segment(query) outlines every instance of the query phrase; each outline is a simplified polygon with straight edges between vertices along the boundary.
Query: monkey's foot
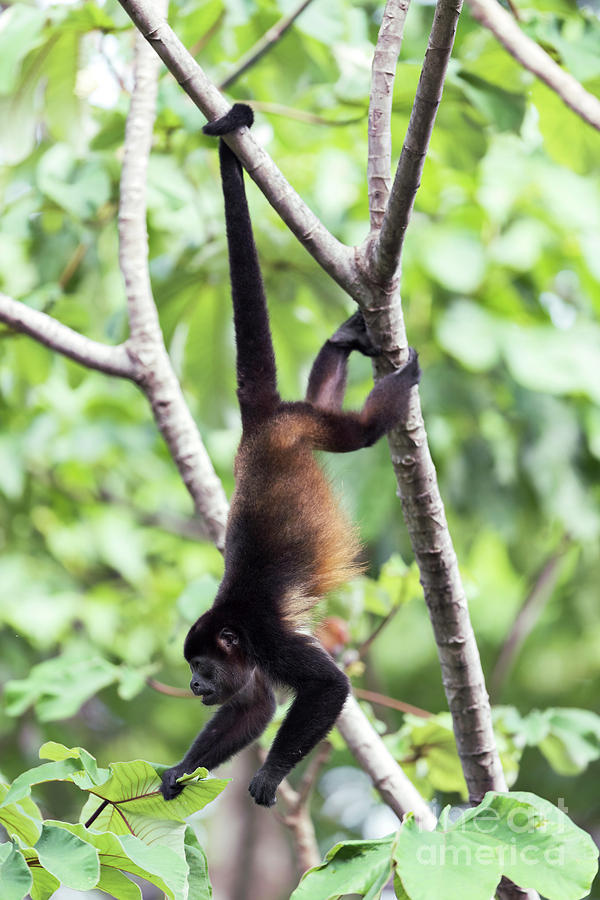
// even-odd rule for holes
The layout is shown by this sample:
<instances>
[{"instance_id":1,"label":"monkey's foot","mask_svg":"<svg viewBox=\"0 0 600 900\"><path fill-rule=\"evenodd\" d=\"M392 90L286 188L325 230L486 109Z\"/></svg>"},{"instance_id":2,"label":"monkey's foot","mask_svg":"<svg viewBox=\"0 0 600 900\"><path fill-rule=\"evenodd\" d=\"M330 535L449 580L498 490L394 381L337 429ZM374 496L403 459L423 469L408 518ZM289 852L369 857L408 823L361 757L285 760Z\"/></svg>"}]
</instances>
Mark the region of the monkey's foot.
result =
<instances>
[{"instance_id":1,"label":"monkey's foot","mask_svg":"<svg viewBox=\"0 0 600 900\"><path fill-rule=\"evenodd\" d=\"M253 776L248 789L251 795L257 804L267 807L273 806L276 801L276 791L281 779L276 778L262 768Z\"/></svg>"},{"instance_id":2,"label":"monkey's foot","mask_svg":"<svg viewBox=\"0 0 600 900\"><path fill-rule=\"evenodd\" d=\"M183 785L177 783L177 779L184 773L177 765L163 772L162 779L162 783L160 787L161 792L165 800L171 800L178 796L183 791Z\"/></svg>"},{"instance_id":3,"label":"monkey's foot","mask_svg":"<svg viewBox=\"0 0 600 900\"><path fill-rule=\"evenodd\" d=\"M364 319L361 311L359 309L347 320L339 327L329 340L333 344L340 346L350 351L356 350L366 356L371 357L380 355L381 349L372 343L368 336Z\"/></svg>"}]
</instances>

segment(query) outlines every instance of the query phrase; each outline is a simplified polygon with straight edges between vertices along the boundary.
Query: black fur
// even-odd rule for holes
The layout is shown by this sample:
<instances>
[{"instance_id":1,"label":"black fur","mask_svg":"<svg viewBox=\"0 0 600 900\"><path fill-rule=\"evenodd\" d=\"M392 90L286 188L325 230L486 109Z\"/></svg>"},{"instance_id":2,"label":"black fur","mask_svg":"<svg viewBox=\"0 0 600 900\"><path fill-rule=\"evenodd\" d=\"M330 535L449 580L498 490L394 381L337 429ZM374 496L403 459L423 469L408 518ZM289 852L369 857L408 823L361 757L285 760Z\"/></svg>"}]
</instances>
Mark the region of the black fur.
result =
<instances>
[{"instance_id":1,"label":"black fur","mask_svg":"<svg viewBox=\"0 0 600 900\"><path fill-rule=\"evenodd\" d=\"M182 790L175 779L201 765L213 769L260 735L275 712L273 686L291 688L295 698L263 765L248 787L257 804L271 806L281 779L330 731L349 693L348 680L317 642L296 629L302 615L324 591L358 571L355 560L358 547L353 530L336 508L326 481L313 458L313 449L345 452L370 445L407 415L411 387L418 383L420 375L417 354L411 349L407 365L377 382L360 412L342 412L348 356L354 349L370 357L379 352L370 342L361 313L355 313L322 348L311 371L305 402L284 403L277 392L275 363L264 291L247 205L242 169L235 155L221 139L220 151L237 351L238 394L244 429L235 467L236 486L227 527L224 577L212 608L192 626L183 651L192 671L191 689L208 705L222 706L198 736L182 761L163 774L162 793L169 800ZM237 103L226 116L204 127L207 134L222 135L253 122L252 110Z\"/></svg>"}]
</instances>

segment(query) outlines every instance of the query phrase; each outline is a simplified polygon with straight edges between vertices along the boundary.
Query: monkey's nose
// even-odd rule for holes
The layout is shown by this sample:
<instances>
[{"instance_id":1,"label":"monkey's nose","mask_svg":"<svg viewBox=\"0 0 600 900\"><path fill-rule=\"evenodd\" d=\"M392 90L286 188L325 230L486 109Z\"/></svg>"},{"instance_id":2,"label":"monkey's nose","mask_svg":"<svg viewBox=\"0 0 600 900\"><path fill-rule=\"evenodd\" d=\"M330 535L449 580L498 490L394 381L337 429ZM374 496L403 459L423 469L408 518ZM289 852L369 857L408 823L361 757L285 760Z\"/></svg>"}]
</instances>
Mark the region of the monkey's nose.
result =
<instances>
[{"instance_id":1,"label":"monkey's nose","mask_svg":"<svg viewBox=\"0 0 600 900\"><path fill-rule=\"evenodd\" d=\"M199 697L202 693L202 687L199 681L193 678L190 683L190 687L193 693Z\"/></svg>"}]
</instances>

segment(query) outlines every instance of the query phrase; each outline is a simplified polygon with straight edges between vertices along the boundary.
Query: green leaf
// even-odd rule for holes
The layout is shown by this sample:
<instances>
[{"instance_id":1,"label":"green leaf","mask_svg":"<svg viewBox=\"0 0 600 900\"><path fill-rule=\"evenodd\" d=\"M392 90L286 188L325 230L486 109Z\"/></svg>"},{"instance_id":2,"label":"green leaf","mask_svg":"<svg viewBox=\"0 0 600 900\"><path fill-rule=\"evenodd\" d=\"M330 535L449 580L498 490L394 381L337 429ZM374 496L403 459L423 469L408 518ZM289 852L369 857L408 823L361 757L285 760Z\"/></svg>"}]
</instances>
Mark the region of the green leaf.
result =
<instances>
[{"instance_id":1,"label":"green leaf","mask_svg":"<svg viewBox=\"0 0 600 900\"><path fill-rule=\"evenodd\" d=\"M600 717L591 711L565 708L544 710L542 714L547 727L546 732L536 743L541 751L555 770L563 775L575 775L585 770L590 763L600 758Z\"/></svg>"},{"instance_id":2,"label":"green leaf","mask_svg":"<svg viewBox=\"0 0 600 900\"><path fill-rule=\"evenodd\" d=\"M450 306L441 319L437 331L437 337L442 347L469 368L475 371L484 371L494 366L499 358L499 345L497 324L487 312L468 300L459 300Z\"/></svg>"},{"instance_id":3,"label":"green leaf","mask_svg":"<svg viewBox=\"0 0 600 900\"><path fill-rule=\"evenodd\" d=\"M59 761L46 763L21 773L13 782L9 790L0 804L0 809L21 800L30 795L32 785L50 781L72 781L75 773L81 772L82 768L81 761L74 759L67 759Z\"/></svg>"},{"instance_id":4,"label":"green leaf","mask_svg":"<svg viewBox=\"0 0 600 900\"><path fill-rule=\"evenodd\" d=\"M11 843L2 843L0 847L0 884L2 888L2 900L22 900L28 894L32 884L32 876L26 861L17 847Z\"/></svg>"},{"instance_id":5,"label":"green leaf","mask_svg":"<svg viewBox=\"0 0 600 900\"><path fill-rule=\"evenodd\" d=\"M564 331L549 327L529 328L525 329L512 324L504 330L503 351L508 365L514 377L529 389L556 394L585 393L596 403L600 403L600 379L596 376L600 369L600 328L592 324L581 324Z\"/></svg>"},{"instance_id":6,"label":"green leaf","mask_svg":"<svg viewBox=\"0 0 600 900\"><path fill-rule=\"evenodd\" d=\"M40 865L36 864L37 860L37 855L32 851L26 850L25 854L30 865L30 870L33 877L33 885L30 891L31 900L49 900L60 887L60 882L53 875Z\"/></svg>"},{"instance_id":7,"label":"green leaf","mask_svg":"<svg viewBox=\"0 0 600 900\"><path fill-rule=\"evenodd\" d=\"M186 817L201 809L221 793L228 781L207 777L207 770L202 767L178 780L187 786L179 796L170 801L165 801L160 791L161 778L154 767L146 761L114 762L109 768L111 775L105 783L94 788L80 815L80 822L86 822L107 799L108 803L91 825L95 831L109 831L117 835L132 834L148 844L160 843L183 855L183 849ZM80 775L75 781L83 788L88 786Z\"/></svg>"},{"instance_id":8,"label":"green leaf","mask_svg":"<svg viewBox=\"0 0 600 900\"><path fill-rule=\"evenodd\" d=\"M469 293L475 291L482 281L485 271L485 258L480 238L474 234L454 228L437 227L432 229L421 245L421 253L425 267L429 274L450 291L461 293Z\"/></svg>"},{"instance_id":9,"label":"green leaf","mask_svg":"<svg viewBox=\"0 0 600 900\"><path fill-rule=\"evenodd\" d=\"M188 890L190 900L211 900L212 890L209 879L207 859L203 849L200 845L192 828L187 826L185 832L184 846L185 850L185 856L189 871L188 876Z\"/></svg>"},{"instance_id":10,"label":"green leaf","mask_svg":"<svg viewBox=\"0 0 600 900\"><path fill-rule=\"evenodd\" d=\"M77 713L84 702L120 677L119 668L98 655L90 655L89 648L82 646L72 647L66 653L32 667L26 679L8 681L5 690L6 713L12 716L20 716L30 705L34 705L39 720L43 722L69 718Z\"/></svg>"},{"instance_id":11,"label":"green leaf","mask_svg":"<svg viewBox=\"0 0 600 900\"><path fill-rule=\"evenodd\" d=\"M28 52L37 45L46 15L45 10L20 4L15 4L3 10L0 19L0 94L9 95L15 90L20 70L20 64Z\"/></svg>"},{"instance_id":12,"label":"green leaf","mask_svg":"<svg viewBox=\"0 0 600 900\"><path fill-rule=\"evenodd\" d=\"M587 895L597 870L598 849L589 834L580 829L560 810L546 800L528 792L516 792L509 794L494 794L487 803L487 808L497 813L501 824L495 837L504 843L506 850L504 854L503 874L523 887L535 889L549 900L579 900ZM518 853L509 852L515 842ZM484 816L487 795L482 804ZM460 819L455 826L460 827Z\"/></svg>"},{"instance_id":13,"label":"green leaf","mask_svg":"<svg viewBox=\"0 0 600 900\"><path fill-rule=\"evenodd\" d=\"M129 835L131 839L126 850L121 838L109 832L99 833L86 829L84 825L61 822L52 822L55 826L75 835L96 849L105 879L110 883L112 875L104 870L109 869L139 877L151 882L164 892L174 896L168 886L169 877L165 878L159 873L165 859L174 864L177 881L181 876L181 864L183 860L171 851L164 856L153 857L154 848L151 850L138 839ZM120 881L122 889L126 887Z\"/></svg>"},{"instance_id":14,"label":"green leaf","mask_svg":"<svg viewBox=\"0 0 600 900\"><path fill-rule=\"evenodd\" d=\"M0 823L4 826L10 837L17 836L25 845L34 845L40 835L42 816L36 804L29 798L24 798L19 802L12 803L0 809ZM9 790L8 785L0 784L0 801L4 800Z\"/></svg>"},{"instance_id":15,"label":"green leaf","mask_svg":"<svg viewBox=\"0 0 600 900\"><path fill-rule=\"evenodd\" d=\"M106 171L94 160L80 164L71 150L66 144L54 144L40 159L37 169L37 179L39 189L61 207L75 216L85 220L93 217L99 208L108 201L110 194L110 183Z\"/></svg>"},{"instance_id":16,"label":"green leaf","mask_svg":"<svg viewBox=\"0 0 600 900\"><path fill-rule=\"evenodd\" d=\"M186 621L193 622L212 605L219 585L218 581L210 575L204 575L199 578L195 579L187 584L177 600L177 607L178 611Z\"/></svg>"},{"instance_id":17,"label":"green leaf","mask_svg":"<svg viewBox=\"0 0 600 900\"><path fill-rule=\"evenodd\" d=\"M394 843L394 836L368 841L349 841L335 845L327 854L323 863L305 873L296 889L292 894L290 900L336 900L343 895L358 893L367 900L375 900L379 897L392 872L392 854Z\"/></svg>"},{"instance_id":18,"label":"green leaf","mask_svg":"<svg viewBox=\"0 0 600 900\"><path fill-rule=\"evenodd\" d=\"M544 145L551 157L560 165L582 174L595 171L600 153L600 135L597 130L591 127L564 104L557 94L540 81L535 81L531 91L532 100L539 112L539 127L544 139ZM568 141L564 141L567 133L569 137Z\"/></svg>"},{"instance_id":19,"label":"green leaf","mask_svg":"<svg viewBox=\"0 0 600 900\"><path fill-rule=\"evenodd\" d=\"M449 827L443 818L434 833L419 832L413 819L406 820L400 832L395 853L399 876L411 900L425 900L442 896L447 900L490 900L501 877L505 875L523 887L537 890L549 900L579 900L586 895L596 872L598 852L590 836L573 824L562 812L547 801L528 793L501 794L489 792L479 806L466 812Z\"/></svg>"},{"instance_id":20,"label":"green leaf","mask_svg":"<svg viewBox=\"0 0 600 900\"><path fill-rule=\"evenodd\" d=\"M106 892L109 896L115 900L142 900L142 895L140 887L134 882L129 879L124 873L117 869L112 867L101 865L100 878L97 884L96 888Z\"/></svg>"},{"instance_id":21,"label":"green leaf","mask_svg":"<svg viewBox=\"0 0 600 900\"><path fill-rule=\"evenodd\" d=\"M446 900L490 900L502 875L500 863L494 849L484 845L485 859L478 857L473 861L478 845L470 846L468 837L451 829L445 832L421 832L412 817L404 822L398 839L395 856L402 885L411 900L432 900L441 896Z\"/></svg>"},{"instance_id":22,"label":"green leaf","mask_svg":"<svg viewBox=\"0 0 600 900\"><path fill-rule=\"evenodd\" d=\"M98 854L95 848L74 834L69 832L62 828L50 823L44 823L41 835L34 847L43 866L63 884L76 890L88 890L95 886L100 876L100 867Z\"/></svg>"}]
</instances>

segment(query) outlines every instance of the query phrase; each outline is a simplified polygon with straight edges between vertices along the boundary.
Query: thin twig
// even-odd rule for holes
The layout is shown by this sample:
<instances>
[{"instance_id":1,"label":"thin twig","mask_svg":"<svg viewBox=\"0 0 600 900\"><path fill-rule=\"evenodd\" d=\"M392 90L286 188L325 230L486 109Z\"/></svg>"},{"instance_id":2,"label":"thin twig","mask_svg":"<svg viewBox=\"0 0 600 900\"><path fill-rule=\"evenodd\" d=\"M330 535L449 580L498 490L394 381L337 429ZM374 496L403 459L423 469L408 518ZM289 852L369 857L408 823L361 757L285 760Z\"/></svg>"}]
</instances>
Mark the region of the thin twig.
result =
<instances>
[{"instance_id":1,"label":"thin twig","mask_svg":"<svg viewBox=\"0 0 600 900\"><path fill-rule=\"evenodd\" d=\"M331 752L331 745L324 740L317 748L303 775L298 790L294 789L286 778L278 785L278 792L287 807L284 813L274 810L274 814L278 821L289 829L293 838L299 876L320 863L320 855L309 807L310 795L323 765L327 762ZM262 763L266 759L266 753L260 749L259 754Z\"/></svg>"},{"instance_id":2,"label":"thin twig","mask_svg":"<svg viewBox=\"0 0 600 900\"><path fill-rule=\"evenodd\" d=\"M569 546L569 539L564 537L557 550L550 556L536 576L532 587L519 610L508 635L502 647L492 673L490 681L492 697L496 703L502 691L503 685L513 665L521 647L533 629L547 601L550 597L558 579L565 554Z\"/></svg>"},{"instance_id":3,"label":"thin twig","mask_svg":"<svg viewBox=\"0 0 600 900\"><path fill-rule=\"evenodd\" d=\"M374 630L358 648L356 651L358 658L364 658L373 643L376 639L393 619L400 609L400 605L398 604L391 609Z\"/></svg>"},{"instance_id":4,"label":"thin twig","mask_svg":"<svg viewBox=\"0 0 600 900\"><path fill-rule=\"evenodd\" d=\"M587 91L583 87L572 75L563 69L531 38L525 34L507 11L495 0L467 0L474 18L493 33L496 38L519 63L538 77L559 96L562 101L586 122L596 129L600 131L600 99Z\"/></svg>"},{"instance_id":5,"label":"thin twig","mask_svg":"<svg viewBox=\"0 0 600 900\"><path fill-rule=\"evenodd\" d=\"M201 37L196 42L190 49L191 55L195 57L201 53L205 48L224 22L226 15L226 11L224 7L219 13L217 17L213 23Z\"/></svg>"},{"instance_id":6,"label":"thin twig","mask_svg":"<svg viewBox=\"0 0 600 900\"><path fill-rule=\"evenodd\" d=\"M430 712L418 707L400 700L395 699L377 692L353 686L353 692L358 698L366 700L370 702L423 718L429 718L434 714Z\"/></svg>"},{"instance_id":7,"label":"thin twig","mask_svg":"<svg viewBox=\"0 0 600 900\"><path fill-rule=\"evenodd\" d=\"M148 676L146 682L147 686L160 693L170 696L185 699L196 699L190 690L183 689L168 685Z\"/></svg>"},{"instance_id":8,"label":"thin twig","mask_svg":"<svg viewBox=\"0 0 600 900\"><path fill-rule=\"evenodd\" d=\"M303 122L307 124L330 127L345 127L363 122L367 114L366 110L358 115L350 118L335 120L314 113L280 104L253 100L250 104L254 110Z\"/></svg>"},{"instance_id":9,"label":"thin twig","mask_svg":"<svg viewBox=\"0 0 600 900\"><path fill-rule=\"evenodd\" d=\"M284 16L263 35L238 61L231 71L218 85L220 90L224 90L231 86L236 80L264 56L275 44L279 42L294 22L313 0L302 0L289 14Z\"/></svg>"},{"instance_id":10,"label":"thin twig","mask_svg":"<svg viewBox=\"0 0 600 900\"><path fill-rule=\"evenodd\" d=\"M88 244L84 242L80 242L65 266L58 280L58 283L61 289L64 290L80 265L88 249Z\"/></svg>"}]
</instances>

